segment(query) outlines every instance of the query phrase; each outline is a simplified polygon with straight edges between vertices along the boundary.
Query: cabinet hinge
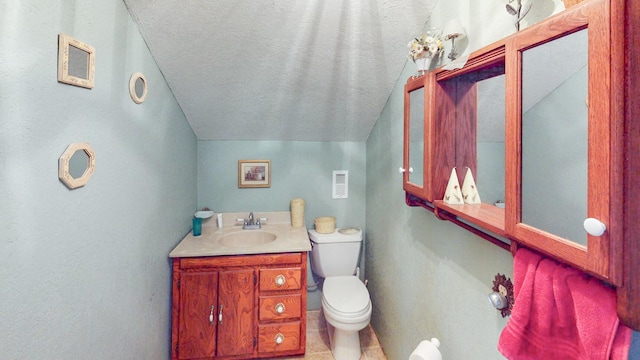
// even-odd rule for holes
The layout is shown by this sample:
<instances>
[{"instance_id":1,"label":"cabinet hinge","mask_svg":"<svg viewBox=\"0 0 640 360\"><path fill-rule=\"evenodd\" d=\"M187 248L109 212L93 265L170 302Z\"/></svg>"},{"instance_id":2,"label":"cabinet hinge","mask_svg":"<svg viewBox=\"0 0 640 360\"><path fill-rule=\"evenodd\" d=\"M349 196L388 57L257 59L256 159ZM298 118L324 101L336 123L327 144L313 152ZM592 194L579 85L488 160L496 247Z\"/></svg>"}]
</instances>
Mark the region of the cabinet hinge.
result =
<instances>
[{"instance_id":1,"label":"cabinet hinge","mask_svg":"<svg viewBox=\"0 0 640 360\"><path fill-rule=\"evenodd\" d=\"M254 349L256 348L257 344L257 338L255 337L253 337L253 345Z\"/></svg>"},{"instance_id":2,"label":"cabinet hinge","mask_svg":"<svg viewBox=\"0 0 640 360\"><path fill-rule=\"evenodd\" d=\"M254 271L254 286L258 285L257 284L257 275Z\"/></svg>"},{"instance_id":3,"label":"cabinet hinge","mask_svg":"<svg viewBox=\"0 0 640 360\"><path fill-rule=\"evenodd\" d=\"M181 278L178 278L177 283L177 288L180 289L181 282Z\"/></svg>"}]
</instances>

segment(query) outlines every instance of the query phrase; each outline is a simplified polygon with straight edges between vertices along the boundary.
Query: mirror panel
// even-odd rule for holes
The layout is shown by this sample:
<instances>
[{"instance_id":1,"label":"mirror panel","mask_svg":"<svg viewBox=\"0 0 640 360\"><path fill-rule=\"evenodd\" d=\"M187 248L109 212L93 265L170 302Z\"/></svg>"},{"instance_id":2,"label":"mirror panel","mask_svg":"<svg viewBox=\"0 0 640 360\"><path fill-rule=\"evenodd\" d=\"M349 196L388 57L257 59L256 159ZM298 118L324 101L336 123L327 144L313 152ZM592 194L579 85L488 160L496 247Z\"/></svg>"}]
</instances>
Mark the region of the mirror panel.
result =
<instances>
[{"instance_id":1,"label":"mirror panel","mask_svg":"<svg viewBox=\"0 0 640 360\"><path fill-rule=\"evenodd\" d=\"M474 69L467 72L439 82L442 93L439 103L448 104L439 110L438 120L454 140L442 153L455 154L443 161L444 167L448 172L443 182L447 183L450 170L455 167L459 182L462 184L469 168L476 183L481 202L493 206L498 200L505 201L505 123L506 107L505 103L506 81L504 62L499 62ZM443 143L443 138L438 138L439 145Z\"/></svg>"},{"instance_id":2,"label":"mirror panel","mask_svg":"<svg viewBox=\"0 0 640 360\"><path fill-rule=\"evenodd\" d=\"M587 217L588 139L588 108L587 103L588 81L588 30L584 29L521 52L522 54L522 150L521 219L523 223L586 246L587 237L582 224Z\"/></svg>"},{"instance_id":3,"label":"mirror panel","mask_svg":"<svg viewBox=\"0 0 640 360\"><path fill-rule=\"evenodd\" d=\"M474 178L483 203L494 204L499 201L504 202L505 196L505 100L506 79L504 74L477 81L478 100L477 105L477 173Z\"/></svg>"},{"instance_id":4,"label":"mirror panel","mask_svg":"<svg viewBox=\"0 0 640 360\"><path fill-rule=\"evenodd\" d=\"M69 62L68 75L76 77L84 80L88 80L89 68L89 53L75 46L69 45Z\"/></svg>"},{"instance_id":5,"label":"mirror panel","mask_svg":"<svg viewBox=\"0 0 640 360\"><path fill-rule=\"evenodd\" d=\"M424 126L424 104L425 106L424 88L423 87L410 91L410 103L409 122L410 126L409 133L409 166L414 169L409 174L409 181L418 186L423 186L424 182Z\"/></svg>"},{"instance_id":6,"label":"mirror panel","mask_svg":"<svg viewBox=\"0 0 640 360\"><path fill-rule=\"evenodd\" d=\"M77 179L81 178L87 169L89 165L89 157L87 153L82 150L78 150L73 154L69 160L69 173L72 178Z\"/></svg>"}]
</instances>

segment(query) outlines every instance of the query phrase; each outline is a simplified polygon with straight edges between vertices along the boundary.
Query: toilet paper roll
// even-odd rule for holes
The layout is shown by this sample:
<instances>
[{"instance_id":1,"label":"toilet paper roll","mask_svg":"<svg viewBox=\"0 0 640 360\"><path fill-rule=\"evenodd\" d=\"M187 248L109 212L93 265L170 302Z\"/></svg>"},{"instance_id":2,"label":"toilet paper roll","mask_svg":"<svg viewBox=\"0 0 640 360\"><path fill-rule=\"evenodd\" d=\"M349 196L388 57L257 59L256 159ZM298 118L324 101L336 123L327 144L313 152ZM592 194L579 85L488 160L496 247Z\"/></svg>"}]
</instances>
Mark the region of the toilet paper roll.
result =
<instances>
[{"instance_id":1,"label":"toilet paper roll","mask_svg":"<svg viewBox=\"0 0 640 360\"><path fill-rule=\"evenodd\" d=\"M442 360L442 355L438 349L439 343L438 339L432 337L431 341L427 340L422 341L416 348L410 356L409 360Z\"/></svg>"}]
</instances>

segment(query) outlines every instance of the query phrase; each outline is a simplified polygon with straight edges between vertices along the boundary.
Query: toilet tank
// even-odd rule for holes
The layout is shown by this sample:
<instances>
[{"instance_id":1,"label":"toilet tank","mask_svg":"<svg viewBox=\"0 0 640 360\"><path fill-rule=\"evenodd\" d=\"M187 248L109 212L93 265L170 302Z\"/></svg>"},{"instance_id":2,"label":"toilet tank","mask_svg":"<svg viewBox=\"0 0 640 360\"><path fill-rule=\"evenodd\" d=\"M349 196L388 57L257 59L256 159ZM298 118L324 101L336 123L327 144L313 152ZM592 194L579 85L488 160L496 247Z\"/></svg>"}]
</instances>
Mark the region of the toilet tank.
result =
<instances>
[{"instance_id":1,"label":"toilet tank","mask_svg":"<svg viewBox=\"0 0 640 360\"><path fill-rule=\"evenodd\" d=\"M333 233L325 234L321 234L312 229L308 231L312 246L311 257L311 266L314 273L323 278L334 276L347 276L355 274L358 263L362 241L362 230L358 228L338 228Z\"/></svg>"}]
</instances>

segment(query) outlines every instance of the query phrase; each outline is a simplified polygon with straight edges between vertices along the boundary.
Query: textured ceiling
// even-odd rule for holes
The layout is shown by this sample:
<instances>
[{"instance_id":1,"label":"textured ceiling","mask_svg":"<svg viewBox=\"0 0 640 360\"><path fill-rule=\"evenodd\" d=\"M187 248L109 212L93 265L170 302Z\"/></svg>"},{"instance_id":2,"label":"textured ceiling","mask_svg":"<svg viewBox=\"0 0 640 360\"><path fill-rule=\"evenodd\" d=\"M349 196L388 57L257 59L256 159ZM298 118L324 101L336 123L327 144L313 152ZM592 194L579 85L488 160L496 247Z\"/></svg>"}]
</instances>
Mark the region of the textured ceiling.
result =
<instances>
[{"instance_id":1,"label":"textured ceiling","mask_svg":"<svg viewBox=\"0 0 640 360\"><path fill-rule=\"evenodd\" d=\"M422 32L431 11L433 0L207 0L123 0L199 140L288 140L311 141L366 141L405 64L408 41Z\"/></svg>"}]
</instances>

